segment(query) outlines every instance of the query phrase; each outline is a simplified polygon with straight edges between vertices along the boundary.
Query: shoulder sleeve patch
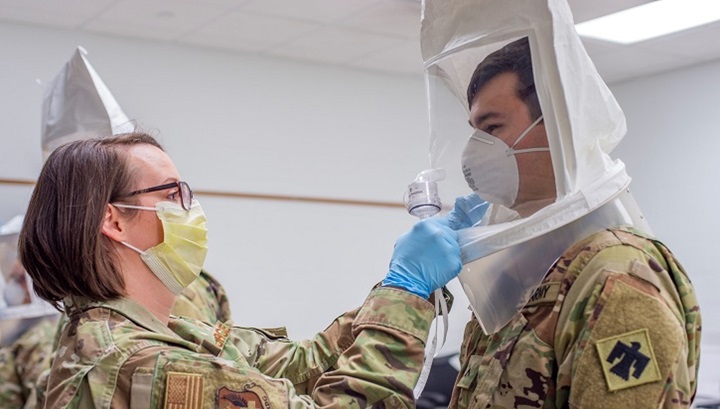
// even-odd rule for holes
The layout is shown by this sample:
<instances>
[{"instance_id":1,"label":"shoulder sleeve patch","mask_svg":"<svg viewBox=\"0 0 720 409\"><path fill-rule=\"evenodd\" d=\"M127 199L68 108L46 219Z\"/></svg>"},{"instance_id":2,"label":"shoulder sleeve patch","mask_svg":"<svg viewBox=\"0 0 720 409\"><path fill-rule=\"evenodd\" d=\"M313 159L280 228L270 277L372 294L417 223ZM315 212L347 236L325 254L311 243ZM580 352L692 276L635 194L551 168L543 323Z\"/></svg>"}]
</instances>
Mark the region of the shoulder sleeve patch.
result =
<instances>
[{"instance_id":1,"label":"shoulder sleeve patch","mask_svg":"<svg viewBox=\"0 0 720 409\"><path fill-rule=\"evenodd\" d=\"M642 329L620 335L606 338L596 342L596 347L607 385L611 392L660 380L661 378L647 329Z\"/></svg>"},{"instance_id":2,"label":"shoulder sleeve patch","mask_svg":"<svg viewBox=\"0 0 720 409\"><path fill-rule=\"evenodd\" d=\"M207 407L230 408L237 407L261 409L274 409L290 407L289 395L294 393L291 383L285 379L277 379L266 376L243 361L236 362L220 358L213 358L206 355L198 355L175 351L159 355L155 369L155 374L161 373L165 376L165 380L158 380L157 396L152 396L158 403L150 407L163 407L167 409L191 409ZM164 405L160 403L164 396ZM160 388L164 382L165 389Z\"/></svg>"},{"instance_id":3,"label":"shoulder sleeve patch","mask_svg":"<svg viewBox=\"0 0 720 409\"><path fill-rule=\"evenodd\" d=\"M678 363L687 347L683 323L679 321L655 289L645 282L624 274L610 273L595 304L587 312L585 327L575 345L573 354L572 382L569 399L570 407L593 407L600 401L606 407L630 408L646 406L650 402L659 402L664 395L665 385L679 371Z\"/></svg>"},{"instance_id":4,"label":"shoulder sleeve patch","mask_svg":"<svg viewBox=\"0 0 720 409\"><path fill-rule=\"evenodd\" d=\"M203 406L203 376L200 374L196 374L177 372L167 372L165 399L165 409L201 409Z\"/></svg>"},{"instance_id":5,"label":"shoulder sleeve patch","mask_svg":"<svg viewBox=\"0 0 720 409\"><path fill-rule=\"evenodd\" d=\"M215 408L243 408L266 409L273 408L266 391L260 386L254 383L250 382L242 386L242 390L233 390L223 386L216 391L216 397Z\"/></svg>"}]
</instances>

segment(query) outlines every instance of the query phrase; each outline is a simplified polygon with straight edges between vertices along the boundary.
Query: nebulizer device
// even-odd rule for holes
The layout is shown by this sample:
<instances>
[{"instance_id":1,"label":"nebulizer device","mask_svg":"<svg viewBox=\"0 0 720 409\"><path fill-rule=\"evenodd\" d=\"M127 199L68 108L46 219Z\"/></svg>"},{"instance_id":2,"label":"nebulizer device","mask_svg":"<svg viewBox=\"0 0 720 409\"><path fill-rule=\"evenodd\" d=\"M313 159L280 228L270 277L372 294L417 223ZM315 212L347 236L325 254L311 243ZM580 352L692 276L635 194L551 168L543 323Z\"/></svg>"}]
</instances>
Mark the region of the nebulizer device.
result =
<instances>
[{"instance_id":1,"label":"nebulizer device","mask_svg":"<svg viewBox=\"0 0 720 409\"><path fill-rule=\"evenodd\" d=\"M409 185L404 197L404 203L409 214L422 220L433 216L440 212L442 205L437 186L437 182L445 178L445 173L443 169L434 168L425 170L419 173L413 182ZM417 383L414 389L414 396L418 400L428 379L433 360L438 354L437 344L438 322L436 322L435 331L429 350L426 354L424 363ZM436 289L434 293L435 315L436 320L441 314L443 318L443 339L440 349L444 346L448 330L448 306L442 289Z\"/></svg>"},{"instance_id":2,"label":"nebulizer device","mask_svg":"<svg viewBox=\"0 0 720 409\"><path fill-rule=\"evenodd\" d=\"M441 200L437 188L437 182L445 178L445 173L443 169L428 169L419 173L414 181L409 185L404 198L404 203L409 213L414 216L423 219L433 216L441 210Z\"/></svg>"}]
</instances>

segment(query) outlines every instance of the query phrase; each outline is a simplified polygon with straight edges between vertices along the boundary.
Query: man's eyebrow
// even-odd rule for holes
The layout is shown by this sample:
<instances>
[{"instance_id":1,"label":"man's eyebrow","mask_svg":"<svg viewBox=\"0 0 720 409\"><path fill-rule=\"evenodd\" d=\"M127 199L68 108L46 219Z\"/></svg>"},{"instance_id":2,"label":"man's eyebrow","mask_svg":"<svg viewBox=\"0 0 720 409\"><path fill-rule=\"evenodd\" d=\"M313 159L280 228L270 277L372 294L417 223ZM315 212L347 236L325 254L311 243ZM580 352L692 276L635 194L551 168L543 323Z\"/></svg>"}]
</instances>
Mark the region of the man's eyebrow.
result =
<instances>
[{"instance_id":1,"label":"man's eyebrow","mask_svg":"<svg viewBox=\"0 0 720 409\"><path fill-rule=\"evenodd\" d=\"M491 118L499 117L501 115L497 112L489 112L476 117L469 120L471 127L476 128L480 128L480 125L487 120Z\"/></svg>"}]
</instances>

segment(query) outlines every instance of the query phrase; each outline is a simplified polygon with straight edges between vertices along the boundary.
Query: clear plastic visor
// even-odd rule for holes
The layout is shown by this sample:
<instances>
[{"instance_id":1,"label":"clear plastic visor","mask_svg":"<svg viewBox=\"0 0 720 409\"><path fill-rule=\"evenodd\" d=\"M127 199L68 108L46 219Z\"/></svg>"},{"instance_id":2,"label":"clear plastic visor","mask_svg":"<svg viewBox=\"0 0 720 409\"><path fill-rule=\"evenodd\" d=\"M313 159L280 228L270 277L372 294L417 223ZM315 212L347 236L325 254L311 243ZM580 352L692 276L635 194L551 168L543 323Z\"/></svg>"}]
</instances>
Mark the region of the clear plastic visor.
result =
<instances>
[{"instance_id":1,"label":"clear plastic visor","mask_svg":"<svg viewBox=\"0 0 720 409\"><path fill-rule=\"evenodd\" d=\"M480 37L428 62L426 73L430 111L432 167L444 169L447 178L438 184L443 203L453 203L455 198L473 193L492 204L482 221L461 234L464 267L459 278L475 314L486 333L493 333L506 324L517 313L559 254L541 251L543 240L519 237L515 228L511 240L506 231L556 201L556 185L549 143L551 139L547 133L535 74L528 37L504 37L502 42ZM519 252L534 255L516 261ZM528 260L543 266L529 269ZM474 240L462 240L470 236ZM475 240L475 235L484 239Z\"/></svg>"},{"instance_id":2,"label":"clear plastic visor","mask_svg":"<svg viewBox=\"0 0 720 409\"><path fill-rule=\"evenodd\" d=\"M453 203L455 197L466 195L473 192L494 205L498 216L487 222L491 224L529 216L556 200L556 188L548 137L544 123L541 104L538 98L528 38L522 37L497 43L485 44L479 40L445 56L441 55L428 65L426 72L431 128L431 166L445 170L446 180L439 186L443 203ZM497 212L499 206L511 211Z\"/></svg>"}]
</instances>

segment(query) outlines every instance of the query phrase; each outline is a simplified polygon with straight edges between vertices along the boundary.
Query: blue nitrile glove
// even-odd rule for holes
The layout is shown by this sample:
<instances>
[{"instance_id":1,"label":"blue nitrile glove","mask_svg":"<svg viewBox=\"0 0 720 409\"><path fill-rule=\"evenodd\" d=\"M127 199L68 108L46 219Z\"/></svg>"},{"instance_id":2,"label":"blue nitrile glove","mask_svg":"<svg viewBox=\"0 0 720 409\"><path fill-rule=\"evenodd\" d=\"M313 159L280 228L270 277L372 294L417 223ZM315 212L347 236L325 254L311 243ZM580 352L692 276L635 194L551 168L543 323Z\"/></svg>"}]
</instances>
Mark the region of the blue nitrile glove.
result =
<instances>
[{"instance_id":1,"label":"blue nitrile glove","mask_svg":"<svg viewBox=\"0 0 720 409\"><path fill-rule=\"evenodd\" d=\"M456 198L454 207L445 217L448 221L450 229L457 230L473 226L481 220L486 212L490 204L486 201L482 199L475 194L469 194L469 195Z\"/></svg>"},{"instance_id":2,"label":"blue nitrile glove","mask_svg":"<svg viewBox=\"0 0 720 409\"><path fill-rule=\"evenodd\" d=\"M411 230L400 237L396 242L388 273L381 285L402 288L427 300L433 291L442 287L459 274L462 266L460 249L457 239L457 233L448 226L448 221L443 218L430 218L418 222Z\"/></svg>"}]
</instances>

